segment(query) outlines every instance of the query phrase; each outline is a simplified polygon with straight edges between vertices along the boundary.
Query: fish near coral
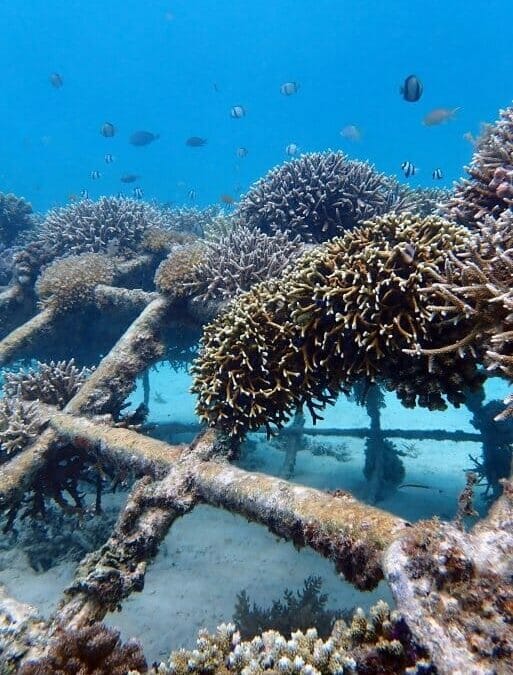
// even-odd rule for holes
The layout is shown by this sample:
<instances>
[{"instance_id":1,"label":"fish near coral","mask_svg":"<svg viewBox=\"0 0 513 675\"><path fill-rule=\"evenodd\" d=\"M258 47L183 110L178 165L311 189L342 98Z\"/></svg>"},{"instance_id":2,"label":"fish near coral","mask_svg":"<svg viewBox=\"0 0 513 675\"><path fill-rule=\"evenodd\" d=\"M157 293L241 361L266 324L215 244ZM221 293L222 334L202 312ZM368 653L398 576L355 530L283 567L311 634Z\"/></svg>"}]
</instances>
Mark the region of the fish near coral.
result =
<instances>
[{"instance_id":1,"label":"fish near coral","mask_svg":"<svg viewBox=\"0 0 513 675\"><path fill-rule=\"evenodd\" d=\"M442 107L440 108L436 108L432 110L424 117L423 121L423 125L428 127L432 126L436 126L447 122L453 119L458 111L462 108L458 107L454 108L446 108Z\"/></svg>"}]
</instances>

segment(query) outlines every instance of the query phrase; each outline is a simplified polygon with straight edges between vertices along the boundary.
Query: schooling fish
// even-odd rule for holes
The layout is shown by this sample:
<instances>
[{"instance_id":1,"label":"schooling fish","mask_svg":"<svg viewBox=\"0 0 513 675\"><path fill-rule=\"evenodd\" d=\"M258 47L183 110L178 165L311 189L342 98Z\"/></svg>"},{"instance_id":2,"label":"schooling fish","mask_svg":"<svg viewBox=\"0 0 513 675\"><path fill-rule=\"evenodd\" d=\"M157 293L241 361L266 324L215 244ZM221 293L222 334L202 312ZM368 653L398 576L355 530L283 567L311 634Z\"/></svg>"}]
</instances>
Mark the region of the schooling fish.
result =
<instances>
[{"instance_id":1,"label":"schooling fish","mask_svg":"<svg viewBox=\"0 0 513 675\"><path fill-rule=\"evenodd\" d=\"M123 174L120 179L121 181L122 182L126 184L135 182L136 181L140 178L140 176L135 174Z\"/></svg>"},{"instance_id":2,"label":"schooling fish","mask_svg":"<svg viewBox=\"0 0 513 675\"><path fill-rule=\"evenodd\" d=\"M294 156L298 154L299 150L299 146L295 143L291 143L286 146L285 150L286 154L290 156Z\"/></svg>"},{"instance_id":3,"label":"schooling fish","mask_svg":"<svg viewBox=\"0 0 513 675\"><path fill-rule=\"evenodd\" d=\"M101 176L100 172L97 170L92 170L90 174L91 179L95 180L100 178Z\"/></svg>"},{"instance_id":4,"label":"schooling fish","mask_svg":"<svg viewBox=\"0 0 513 675\"><path fill-rule=\"evenodd\" d=\"M114 157L112 154L108 153L104 155L104 160L106 164L110 164L114 162Z\"/></svg>"},{"instance_id":5,"label":"schooling fish","mask_svg":"<svg viewBox=\"0 0 513 675\"><path fill-rule=\"evenodd\" d=\"M300 85L296 82L284 82L280 87L280 93L285 96L289 96L297 93L299 89Z\"/></svg>"},{"instance_id":6,"label":"schooling fish","mask_svg":"<svg viewBox=\"0 0 513 675\"><path fill-rule=\"evenodd\" d=\"M453 119L458 111L462 108L457 107L455 108L436 108L431 111L424 117L423 124L426 126L435 126L449 121Z\"/></svg>"},{"instance_id":7,"label":"schooling fish","mask_svg":"<svg viewBox=\"0 0 513 675\"><path fill-rule=\"evenodd\" d=\"M400 89L400 92L403 97L403 99L409 102L417 102L421 98L423 91L423 85L421 81L414 75L409 75L405 80L403 84Z\"/></svg>"},{"instance_id":8,"label":"schooling fish","mask_svg":"<svg viewBox=\"0 0 513 675\"><path fill-rule=\"evenodd\" d=\"M133 192L133 194L134 198L138 199L142 199L144 193L143 192L142 188L138 187L134 187Z\"/></svg>"},{"instance_id":9,"label":"schooling fish","mask_svg":"<svg viewBox=\"0 0 513 675\"><path fill-rule=\"evenodd\" d=\"M244 117L246 115L246 111L244 107L240 105L235 105L237 106L233 106L230 110L230 116L235 119L239 119Z\"/></svg>"},{"instance_id":10,"label":"schooling fish","mask_svg":"<svg viewBox=\"0 0 513 675\"><path fill-rule=\"evenodd\" d=\"M58 73L54 71L49 78L51 85L55 88L61 88L63 85L63 80L62 76Z\"/></svg>"},{"instance_id":11,"label":"schooling fish","mask_svg":"<svg viewBox=\"0 0 513 675\"><path fill-rule=\"evenodd\" d=\"M236 156L239 158L243 158L247 156L248 155L248 151L247 149L243 147L239 147L236 151Z\"/></svg>"},{"instance_id":12,"label":"schooling fish","mask_svg":"<svg viewBox=\"0 0 513 675\"><path fill-rule=\"evenodd\" d=\"M100 131L101 135L107 138L112 138L115 134L115 128L113 124L109 122L106 122L101 126Z\"/></svg>"},{"instance_id":13,"label":"schooling fish","mask_svg":"<svg viewBox=\"0 0 513 675\"><path fill-rule=\"evenodd\" d=\"M207 139L200 137L194 136L187 138L186 144L187 146L192 147L201 147L207 144Z\"/></svg>"},{"instance_id":14,"label":"schooling fish","mask_svg":"<svg viewBox=\"0 0 513 675\"><path fill-rule=\"evenodd\" d=\"M432 178L438 180L443 178L443 173L441 169L439 168L437 168L433 170L432 174Z\"/></svg>"},{"instance_id":15,"label":"schooling fish","mask_svg":"<svg viewBox=\"0 0 513 675\"><path fill-rule=\"evenodd\" d=\"M401 168L406 178L408 178L414 175L416 175L415 174L417 170L415 166L411 162L407 161L406 161L401 164Z\"/></svg>"},{"instance_id":16,"label":"schooling fish","mask_svg":"<svg viewBox=\"0 0 513 675\"><path fill-rule=\"evenodd\" d=\"M143 130L139 130L130 135L129 141L132 145L140 147L145 146L160 138L160 134L155 134L151 132Z\"/></svg>"}]
</instances>

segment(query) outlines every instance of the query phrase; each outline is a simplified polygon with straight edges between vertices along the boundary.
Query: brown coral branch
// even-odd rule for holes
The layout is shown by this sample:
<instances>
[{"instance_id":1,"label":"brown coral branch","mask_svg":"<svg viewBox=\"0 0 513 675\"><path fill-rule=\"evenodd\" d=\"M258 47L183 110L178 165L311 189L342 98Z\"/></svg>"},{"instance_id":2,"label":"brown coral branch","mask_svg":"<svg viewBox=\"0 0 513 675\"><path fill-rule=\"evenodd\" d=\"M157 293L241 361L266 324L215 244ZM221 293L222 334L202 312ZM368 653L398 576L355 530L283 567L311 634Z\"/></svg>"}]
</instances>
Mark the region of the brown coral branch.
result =
<instances>
[{"instance_id":1,"label":"brown coral branch","mask_svg":"<svg viewBox=\"0 0 513 675\"><path fill-rule=\"evenodd\" d=\"M0 342L0 366L4 365L15 359L20 357L37 339L42 332L49 329L54 319L54 312L49 309L45 309L13 331L2 340Z\"/></svg>"}]
</instances>

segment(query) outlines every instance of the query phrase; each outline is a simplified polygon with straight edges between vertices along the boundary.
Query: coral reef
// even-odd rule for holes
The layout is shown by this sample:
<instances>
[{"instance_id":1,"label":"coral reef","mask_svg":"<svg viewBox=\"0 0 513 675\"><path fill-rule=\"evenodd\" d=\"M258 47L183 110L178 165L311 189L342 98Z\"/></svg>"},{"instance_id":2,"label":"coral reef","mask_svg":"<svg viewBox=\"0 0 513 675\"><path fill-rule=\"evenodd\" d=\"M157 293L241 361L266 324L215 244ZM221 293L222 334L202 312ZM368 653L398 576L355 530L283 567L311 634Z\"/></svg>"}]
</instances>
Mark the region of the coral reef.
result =
<instances>
[{"instance_id":1,"label":"coral reef","mask_svg":"<svg viewBox=\"0 0 513 675\"><path fill-rule=\"evenodd\" d=\"M198 394L197 412L202 419L237 436L263 425L272 432L272 425L280 427L294 409L305 403L315 419L316 409L334 400L339 391L360 378L388 377L391 387L395 384L399 368L408 359L402 350L415 347L421 339L436 346L443 339L446 320L435 321L421 290L431 278L425 269L443 271L448 253L465 250L469 237L467 230L434 216L422 218L409 214L391 215L370 222L304 254L282 278L259 284L237 298L221 316L205 328L200 355L193 366L195 379L192 390ZM467 356L458 371L461 386L457 388L450 373L434 373L428 358L419 358L439 398L447 392L457 403L463 401L463 387L480 384L473 361ZM410 395L421 397L424 390L412 391Z\"/></svg>"},{"instance_id":2,"label":"coral reef","mask_svg":"<svg viewBox=\"0 0 513 675\"><path fill-rule=\"evenodd\" d=\"M143 673L147 672L147 664L139 644L133 640L125 644L121 643L119 633L100 623L76 629L70 628L60 628L56 633L51 642L46 656L26 662L18 671L19 675L69 675L73 673L84 675L125 675L132 670L139 670Z\"/></svg>"},{"instance_id":3,"label":"coral reef","mask_svg":"<svg viewBox=\"0 0 513 675\"><path fill-rule=\"evenodd\" d=\"M292 633L289 639L273 629L244 642L234 624L221 624L214 635L200 630L196 649L191 651L181 650L172 653L168 664L163 664L156 670L163 675L177 675L213 673L220 675L232 672L247 675L256 675L263 672L280 673L302 673L306 675L332 675L350 672L398 675L402 673L433 672L425 659L423 651L416 647L406 626L395 612L391 612L385 602L380 602L371 609L369 617L359 608L348 625L342 620L336 621L330 636L325 640L320 638L316 629L299 630ZM416 664L425 669L415 671Z\"/></svg>"},{"instance_id":4,"label":"coral reef","mask_svg":"<svg viewBox=\"0 0 513 675\"><path fill-rule=\"evenodd\" d=\"M158 255L167 255L173 248L177 244L184 244L192 242L195 238L193 235L176 231L164 229L160 227L153 226L148 228L143 237L141 244L141 250L148 253Z\"/></svg>"},{"instance_id":5,"label":"coral reef","mask_svg":"<svg viewBox=\"0 0 513 675\"><path fill-rule=\"evenodd\" d=\"M457 334L452 341L448 339L437 348L433 349L421 342L417 347L416 352L432 357L440 355L470 353L480 349L486 350L484 360L489 370L502 373L511 380L513 376L513 293L512 289L513 275L513 261L510 256L513 239L513 212L508 209L497 218L485 217L483 222L477 224L475 233L469 241L465 252L449 251L447 258L447 263L444 270L431 270L431 280L421 292L428 304L431 322L449 318L453 325L457 326ZM513 413L513 408L508 407L504 414L495 419L501 419Z\"/></svg>"},{"instance_id":6,"label":"coral reef","mask_svg":"<svg viewBox=\"0 0 513 675\"><path fill-rule=\"evenodd\" d=\"M32 216L32 206L24 199L11 194L0 193L0 245L11 246L16 240L19 234L33 227L34 223Z\"/></svg>"},{"instance_id":7,"label":"coral reef","mask_svg":"<svg viewBox=\"0 0 513 675\"><path fill-rule=\"evenodd\" d=\"M15 269L18 280L22 283L27 283L33 280L42 266L60 257L88 253L102 253L125 257L141 250L143 239L150 228L165 228L166 222L162 213L153 206L137 200L119 197L103 197L96 201L86 200L61 208L51 210L38 230L35 239L15 256Z\"/></svg>"},{"instance_id":8,"label":"coral reef","mask_svg":"<svg viewBox=\"0 0 513 675\"><path fill-rule=\"evenodd\" d=\"M283 593L283 599L274 600L270 608L259 607L255 602L251 605L248 594L244 590L237 594L237 598L233 620L243 640L249 640L267 630L277 631L283 635L288 636L294 631L300 630L305 631L315 625L319 636L324 639L329 637L336 619L341 618L350 618L353 613L349 610L342 612L325 609L329 595L321 593L322 583L322 577L310 576L305 579L303 589L295 593L287 588Z\"/></svg>"},{"instance_id":9,"label":"coral reef","mask_svg":"<svg viewBox=\"0 0 513 675\"><path fill-rule=\"evenodd\" d=\"M38 410L34 404L26 403L15 398L0 398L0 464L7 461L12 456L20 451L37 438L44 423L38 413Z\"/></svg>"},{"instance_id":10,"label":"coral reef","mask_svg":"<svg viewBox=\"0 0 513 675\"><path fill-rule=\"evenodd\" d=\"M223 222L225 215L220 207L215 205L202 209L194 207L177 207L165 205L157 205L166 222L166 227L175 231L198 236L203 238L212 227L216 231L218 226L217 219L220 218Z\"/></svg>"},{"instance_id":11,"label":"coral reef","mask_svg":"<svg viewBox=\"0 0 513 675\"><path fill-rule=\"evenodd\" d=\"M289 231L309 242L321 242L336 236L370 218L391 211L397 212L415 209L417 199L412 191L402 188L395 179L379 173L370 163L348 159L343 153L330 151L321 153L310 153L276 167L256 183L241 201L234 215L250 228L258 228L267 233L278 230Z\"/></svg>"},{"instance_id":12,"label":"coral reef","mask_svg":"<svg viewBox=\"0 0 513 675\"><path fill-rule=\"evenodd\" d=\"M70 255L64 258L56 260L43 271L36 283L36 290L43 306L49 308L55 313L67 313L74 310L85 307L94 301L94 289L100 284L111 284L114 278L115 267L112 259L105 255L97 253L85 253L78 255Z\"/></svg>"},{"instance_id":13,"label":"coral reef","mask_svg":"<svg viewBox=\"0 0 513 675\"><path fill-rule=\"evenodd\" d=\"M190 297L193 293L191 286L195 281L195 269L203 261L205 254L205 245L202 241L181 246L175 247L168 256L159 266L155 275L155 285L159 291L174 300L184 299Z\"/></svg>"},{"instance_id":14,"label":"coral reef","mask_svg":"<svg viewBox=\"0 0 513 675\"><path fill-rule=\"evenodd\" d=\"M35 367L24 370L5 372L3 388L4 394L9 397L17 397L26 401L34 401L38 400L49 405L54 405L62 409L77 392L92 371L86 367L79 369L72 358L69 362L62 361L46 363L38 362Z\"/></svg>"},{"instance_id":15,"label":"coral reef","mask_svg":"<svg viewBox=\"0 0 513 675\"><path fill-rule=\"evenodd\" d=\"M453 195L446 203L444 208L451 218L464 225L472 227L485 216L499 216L513 204L513 105L500 111L500 118L495 124L486 126L476 143L470 166L465 168L470 178L463 179L456 185Z\"/></svg>"},{"instance_id":16,"label":"coral reef","mask_svg":"<svg viewBox=\"0 0 513 675\"><path fill-rule=\"evenodd\" d=\"M234 227L226 236L220 236L216 241L210 241L205 244L205 253L194 268L195 281L190 284L190 288L196 297L202 301L215 300L222 301L230 299L249 289L254 284L280 275L288 264L300 255L305 249L298 236L293 239L289 238L286 233L278 232L272 235L268 235L258 230L252 230L244 226Z\"/></svg>"}]
</instances>

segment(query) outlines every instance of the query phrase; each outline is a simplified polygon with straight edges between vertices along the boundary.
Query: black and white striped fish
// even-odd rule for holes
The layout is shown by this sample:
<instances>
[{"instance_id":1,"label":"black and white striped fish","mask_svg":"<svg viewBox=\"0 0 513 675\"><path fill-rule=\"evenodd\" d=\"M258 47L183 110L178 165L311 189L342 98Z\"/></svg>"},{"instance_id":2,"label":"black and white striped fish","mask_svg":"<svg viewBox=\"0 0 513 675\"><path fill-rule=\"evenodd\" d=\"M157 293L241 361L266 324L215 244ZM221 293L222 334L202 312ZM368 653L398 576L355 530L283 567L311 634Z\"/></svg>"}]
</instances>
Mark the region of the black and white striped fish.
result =
<instances>
[{"instance_id":1,"label":"black and white striped fish","mask_svg":"<svg viewBox=\"0 0 513 675\"><path fill-rule=\"evenodd\" d=\"M109 164L114 162L114 157L112 154L108 153L104 155L104 160L106 164Z\"/></svg>"},{"instance_id":2,"label":"black and white striped fish","mask_svg":"<svg viewBox=\"0 0 513 675\"><path fill-rule=\"evenodd\" d=\"M134 187L133 191L133 195L135 199L142 199L144 192L143 194L143 189L139 187Z\"/></svg>"},{"instance_id":3,"label":"black and white striped fish","mask_svg":"<svg viewBox=\"0 0 513 675\"><path fill-rule=\"evenodd\" d=\"M101 176L100 172L97 170L92 170L90 174L91 179L95 180L100 178Z\"/></svg>"},{"instance_id":4,"label":"black and white striped fish","mask_svg":"<svg viewBox=\"0 0 513 675\"><path fill-rule=\"evenodd\" d=\"M408 161L406 161L401 164L401 168L406 178L408 178L415 175L417 169L414 165L414 164Z\"/></svg>"},{"instance_id":5,"label":"black and white striped fish","mask_svg":"<svg viewBox=\"0 0 513 675\"><path fill-rule=\"evenodd\" d=\"M443 178L443 174L441 169L439 168L437 168L433 170L432 174L432 178L436 180L439 180Z\"/></svg>"},{"instance_id":6,"label":"black and white striped fish","mask_svg":"<svg viewBox=\"0 0 513 675\"><path fill-rule=\"evenodd\" d=\"M188 193L188 198L192 201L194 201L196 197L196 193L194 189L190 189Z\"/></svg>"},{"instance_id":7,"label":"black and white striped fish","mask_svg":"<svg viewBox=\"0 0 513 675\"><path fill-rule=\"evenodd\" d=\"M244 117L246 114L245 108L240 105L236 105L231 108L230 112L230 116L235 119L239 119Z\"/></svg>"},{"instance_id":8,"label":"black and white striped fish","mask_svg":"<svg viewBox=\"0 0 513 675\"><path fill-rule=\"evenodd\" d=\"M80 195L81 199L86 200L90 199L89 198L89 194L87 190L85 189L83 189L80 191Z\"/></svg>"}]
</instances>

